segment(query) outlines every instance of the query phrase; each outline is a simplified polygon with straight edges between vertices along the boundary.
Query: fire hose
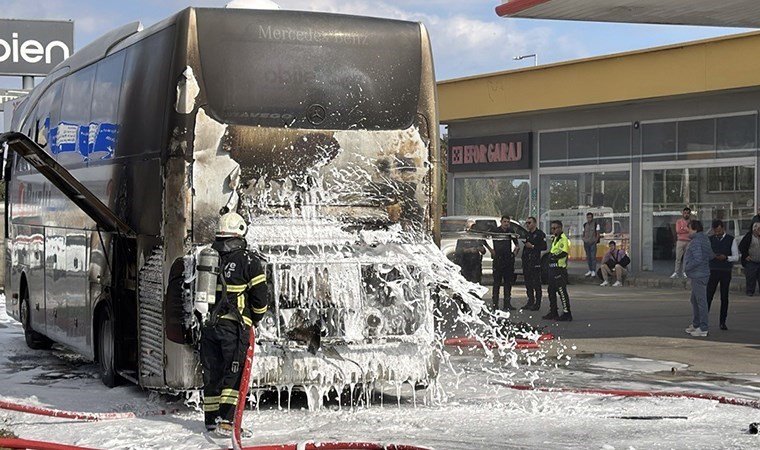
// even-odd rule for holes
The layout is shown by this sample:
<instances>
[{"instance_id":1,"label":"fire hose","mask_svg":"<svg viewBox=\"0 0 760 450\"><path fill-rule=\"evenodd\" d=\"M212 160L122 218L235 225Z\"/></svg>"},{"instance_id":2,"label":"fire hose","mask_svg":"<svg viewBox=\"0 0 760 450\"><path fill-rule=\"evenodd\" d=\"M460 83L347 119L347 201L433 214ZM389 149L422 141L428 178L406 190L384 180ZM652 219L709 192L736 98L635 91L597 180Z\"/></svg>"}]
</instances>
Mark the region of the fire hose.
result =
<instances>
[{"instance_id":1,"label":"fire hose","mask_svg":"<svg viewBox=\"0 0 760 450\"><path fill-rule=\"evenodd\" d=\"M250 326L249 339L244 366L234 417L234 424L232 442L232 446L234 450L242 450L241 433L242 418L246 402L254 353L255 339L255 326Z\"/></svg>"},{"instance_id":2,"label":"fire hose","mask_svg":"<svg viewBox=\"0 0 760 450\"><path fill-rule=\"evenodd\" d=\"M716 401L722 404L750 407L756 409L760 409L760 401L746 399L726 397L721 395L681 392L669 392L625 390L595 389L539 387L526 385L513 385L508 387L515 390L566 393L592 394L616 396L631 397L653 397L676 398L690 398Z\"/></svg>"},{"instance_id":3,"label":"fire hose","mask_svg":"<svg viewBox=\"0 0 760 450\"><path fill-rule=\"evenodd\" d=\"M170 410L163 410L141 413L128 412L108 413L73 412L19 404L6 401L0 399L0 409L10 410L20 412L59 418L63 418L86 421L92 421L115 420L142 417L146 416L167 415L180 411L178 409Z\"/></svg>"},{"instance_id":4,"label":"fire hose","mask_svg":"<svg viewBox=\"0 0 760 450\"><path fill-rule=\"evenodd\" d=\"M444 340L444 346L469 347L486 347L490 349L498 348L501 344L502 345L510 341L499 342L491 339L480 339L476 337L471 336L467 337L455 337ZM540 335L537 340L525 339L515 339L515 349L535 349L540 348L539 341L553 340L554 336L548 332Z\"/></svg>"}]
</instances>

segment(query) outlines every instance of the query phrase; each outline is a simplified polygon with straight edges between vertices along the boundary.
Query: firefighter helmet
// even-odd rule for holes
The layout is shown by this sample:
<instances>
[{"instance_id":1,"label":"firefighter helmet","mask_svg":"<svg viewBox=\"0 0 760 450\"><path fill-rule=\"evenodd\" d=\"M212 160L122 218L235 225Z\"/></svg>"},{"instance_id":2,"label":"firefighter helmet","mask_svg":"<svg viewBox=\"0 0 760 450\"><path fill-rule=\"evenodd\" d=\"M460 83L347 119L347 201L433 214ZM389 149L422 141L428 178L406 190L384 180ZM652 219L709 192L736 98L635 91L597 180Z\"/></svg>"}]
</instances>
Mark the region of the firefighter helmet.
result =
<instances>
[{"instance_id":1,"label":"firefighter helmet","mask_svg":"<svg viewBox=\"0 0 760 450\"><path fill-rule=\"evenodd\" d=\"M216 234L217 237L244 237L247 230L247 225L244 219L239 214L231 212L221 216L218 227L218 230Z\"/></svg>"}]
</instances>

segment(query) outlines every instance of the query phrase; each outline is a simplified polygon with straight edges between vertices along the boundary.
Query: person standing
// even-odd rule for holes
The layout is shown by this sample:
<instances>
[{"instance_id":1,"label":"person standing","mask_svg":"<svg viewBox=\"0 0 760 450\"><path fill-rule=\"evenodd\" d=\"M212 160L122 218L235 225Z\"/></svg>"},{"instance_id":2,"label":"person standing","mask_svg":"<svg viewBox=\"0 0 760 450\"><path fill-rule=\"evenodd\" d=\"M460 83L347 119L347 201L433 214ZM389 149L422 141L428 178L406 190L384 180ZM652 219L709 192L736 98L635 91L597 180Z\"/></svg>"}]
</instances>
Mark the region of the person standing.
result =
<instances>
[{"instance_id":1,"label":"person standing","mask_svg":"<svg viewBox=\"0 0 760 450\"><path fill-rule=\"evenodd\" d=\"M720 295L721 303L719 321L721 330L727 330L726 322L729 298L729 287L731 280L734 262L738 261L740 257L737 243L733 236L725 233L725 228L722 220L713 220L712 225L713 235L709 238L712 250L715 255L709 262L710 268L710 275L707 287L707 303L709 312L718 284L720 284Z\"/></svg>"},{"instance_id":2,"label":"person standing","mask_svg":"<svg viewBox=\"0 0 760 450\"><path fill-rule=\"evenodd\" d=\"M615 241L610 241L608 245L609 249L602 260L601 273L602 273L603 281L599 286L610 286L609 279L614 273L617 281L611 286L616 287L623 286L622 282L627 272L626 266L631 262L626 253L623 249L617 249Z\"/></svg>"},{"instance_id":3,"label":"person standing","mask_svg":"<svg viewBox=\"0 0 760 450\"><path fill-rule=\"evenodd\" d=\"M528 300L523 309L527 310L536 311L540 310L542 297L541 274L541 252L547 248L546 241L546 236L544 232L537 228L537 223L536 218L531 216L526 221L527 234L523 250L522 259L523 274L527 293Z\"/></svg>"},{"instance_id":4,"label":"person standing","mask_svg":"<svg viewBox=\"0 0 760 450\"><path fill-rule=\"evenodd\" d=\"M550 230L553 237L552 243L549 255L549 268L548 293L550 304L550 310L548 314L541 317L546 320L571 321L573 320L570 308L570 300L566 289L567 281L567 262L570 249L570 241L563 232L563 226L562 222L558 220L551 221ZM558 295L562 306L562 315L558 315L558 310L557 297Z\"/></svg>"},{"instance_id":5,"label":"person standing","mask_svg":"<svg viewBox=\"0 0 760 450\"><path fill-rule=\"evenodd\" d=\"M247 249L245 237L247 225L243 218L235 213L227 213L221 217L215 241L212 246L220 255L220 275L216 298L209 302L210 311L209 318L202 330L200 354L203 371L203 406L206 430L221 436L232 436L233 422L249 339L250 328L257 325L267 310L267 288L264 261Z\"/></svg>"},{"instance_id":6,"label":"person standing","mask_svg":"<svg viewBox=\"0 0 760 450\"><path fill-rule=\"evenodd\" d=\"M493 259L493 300L494 310L498 309L499 292L502 285L504 288L504 310L513 310L517 309L511 303L511 292L514 276L515 255L519 251L519 247L514 229L511 224L511 218L507 215L502 215L499 226L492 229L493 237L493 248L487 246Z\"/></svg>"},{"instance_id":7,"label":"person standing","mask_svg":"<svg viewBox=\"0 0 760 450\"><path fill-rule=\"evenodd\" d=\"M594 219L594 214L590 212L586 214L586 221L583 225L583 229L582 238L587 259L588 271L584 276L587 277L592 277L596 275L596 259L597 245L600 239L600 226Z\"/></svg>"},{"instance_id":8,"label":"person standing","mask_svg":"<svg viewBox=\"0 0 760 450\"><path fill-rule=\"evenodd\" d=\"M454 260L461 268L461 273L466 280L475 283L481 283L482 279L482 260L486 250L486 245L484 240L480 239L471 239L458 239L454 255ZM466 227L466 231L488 231L486 230L479 230L474 220L468 220Z\"/></svg>"},{"instance_id":9,"label":"person standing","mask_svg":"<svg viewBox=\"0 0 760 450\"><path fill-rule=\"evenodd\" d=\"M676 251L674 271L670 278L674 279L679 277L679 273L686 271L681 269L685 250L688 246L691 234L689 226L691 219L691 212L690 208L686 207L682 211L682 217L677 220L675 225L677 241L676 242ZM686 273L682 273L683 278L686 278Z\"/></svg>"},{"instance_id":10,"label":"person standing","mask_svg":"<svg viewBox=\"0 0 760 450\"><path fill-rule=\"evenodd\" d=\"M686 274L691 281L691 301L693 314L692 322L685 331L695 337L708 337L708 318L707 285L710 274L710 261L714 256L708 237L703 232L703 224L698 220L692 220L689 224L690 238L689 243L684 253L683 265Z\"/></svg>"},{"instance_id":11,"label":"person standing","mask_svg":"<svg viewBox=\"0 0 760 450\"><path fill-rule=\"evenodd\" d=\"M741 263L744 268L746 283L746 296L753 296L760 279L760 222L752 224L752 230L745 235L739 245L739 250L741 254Z\"/></svg>"},{"instance_id":12,"label":"person standing","mask_svg":"<svg viewBox=\"0 0 760 450\"><path fill-rule=\"evenodd\" d=\"M751 232L752 231L751 227L756 223L760 223L760 208L757 209L757 214L752 217L750 225L750 230L747 231Z\"/></svg>"}]
</instances>

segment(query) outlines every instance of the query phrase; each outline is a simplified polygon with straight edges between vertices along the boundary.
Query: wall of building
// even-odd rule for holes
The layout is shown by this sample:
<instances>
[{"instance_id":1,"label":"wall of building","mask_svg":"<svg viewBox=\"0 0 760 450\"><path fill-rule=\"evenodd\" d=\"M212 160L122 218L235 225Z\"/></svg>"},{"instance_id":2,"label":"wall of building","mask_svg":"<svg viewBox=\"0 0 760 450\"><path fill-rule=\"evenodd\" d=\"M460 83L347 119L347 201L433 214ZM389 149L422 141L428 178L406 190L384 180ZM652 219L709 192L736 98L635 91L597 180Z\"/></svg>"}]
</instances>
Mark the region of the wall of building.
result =
<instances>
[{"instance_id":1,"label":"wall of building","mask_svg":"<svg viewBox=\"0 0 760 450\"><path fill-rule=\"evenodd\" d=\"M550 217L552 211L571 216L570 206L579 208L596 206L599 214L613 207L616 218L609 220L607 240L623 241L633 260L633 269L668 273L674 269L671 237L676 214L687 204L696 210L695 217L704 221L707 228L715 218L730 220L729 232L743 232L741 220L750 218L758 203L757 185L758 177L758 111L760 107L760 88L746 88L719 92L675 96L573 108L452 121L448 123L449 139L462 139L514 133L532 133L532 168L526 171L482 170L476 173L449 173L449 214L494 214L494 211L468 210L473 203L478 209L489 203L470 198L463 202L461 196L473 197L473 193L504 189L508 211L522 221L529 215ZM705 123L712 127L718 122L732 122L735 117L752 122L752 148L731 150L700 148L698 143L689 146L706 151L655 156L642 137L660 122L681 121L667 126L680 129ZM630 140L625 156L604 161L604 144L599 144L598 159L575 160L570 150L567 162L541 162L541 147L546 148L550 132L560 130L580 130L611 125L628 132ZM531 191L529 206L516 205L513 209L509 203L524 203L526 189ZM616 199L605 199L603 190L615 189ZM582 245L576 245L575 259L583 260ZM742 187L731 193L725 189L732 183ZM521 186L519 195L512 192L511 186ZM602 244L598 252L600 257L607 247ZM748 189L747 176L752 176L752 186ZM561 202L552 193L562 193ZM578 234L577 224L570 232ZM723 179L716 185L715 176ZM622 228L615 234L615 227ZM627 187L628 193L620 193Z\"/></svg>"}]
</instances>

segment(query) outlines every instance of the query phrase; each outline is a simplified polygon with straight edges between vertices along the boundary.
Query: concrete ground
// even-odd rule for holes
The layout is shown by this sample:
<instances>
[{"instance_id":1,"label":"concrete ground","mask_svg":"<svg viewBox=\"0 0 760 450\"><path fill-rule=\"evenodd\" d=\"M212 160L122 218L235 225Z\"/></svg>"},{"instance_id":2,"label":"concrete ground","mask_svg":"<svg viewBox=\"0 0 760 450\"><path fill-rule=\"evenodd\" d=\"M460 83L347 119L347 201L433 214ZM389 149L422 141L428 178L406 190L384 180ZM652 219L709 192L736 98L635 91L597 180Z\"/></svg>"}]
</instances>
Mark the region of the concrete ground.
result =
<instances>
[{"instance_id":1,"label":"concrete ground","mask_svg":"<svg viewBox=\"0 0 760 450\"><path fill-rule=\"evenodd\" d=\"M715 374L756 375L760 372L760 294L750 297L731 291L727 321L728 330L719 330L718 323L720 301L717 293L710 312L709 336L705 338L692 337L683 331L691 322L690 288L688 284L678 283L666 288L640 287L648 284L640 279L639 286L600 287L598 281L572 275L568 289L574 321L568 322L542 321L541 316L547 313L549 308L548 297L544 286L541 311L515 311L513 319L547 327L544 330L561 337L567 346L566 350L579 356L594 354L621 354L687 364L690 370ZM520 308L527 300L524 286L519 281L512 291L513 305ZM491 299L491 289L484 298ZM734 278L734 284L744 280Z\"/></svg>"}]
</instances>

